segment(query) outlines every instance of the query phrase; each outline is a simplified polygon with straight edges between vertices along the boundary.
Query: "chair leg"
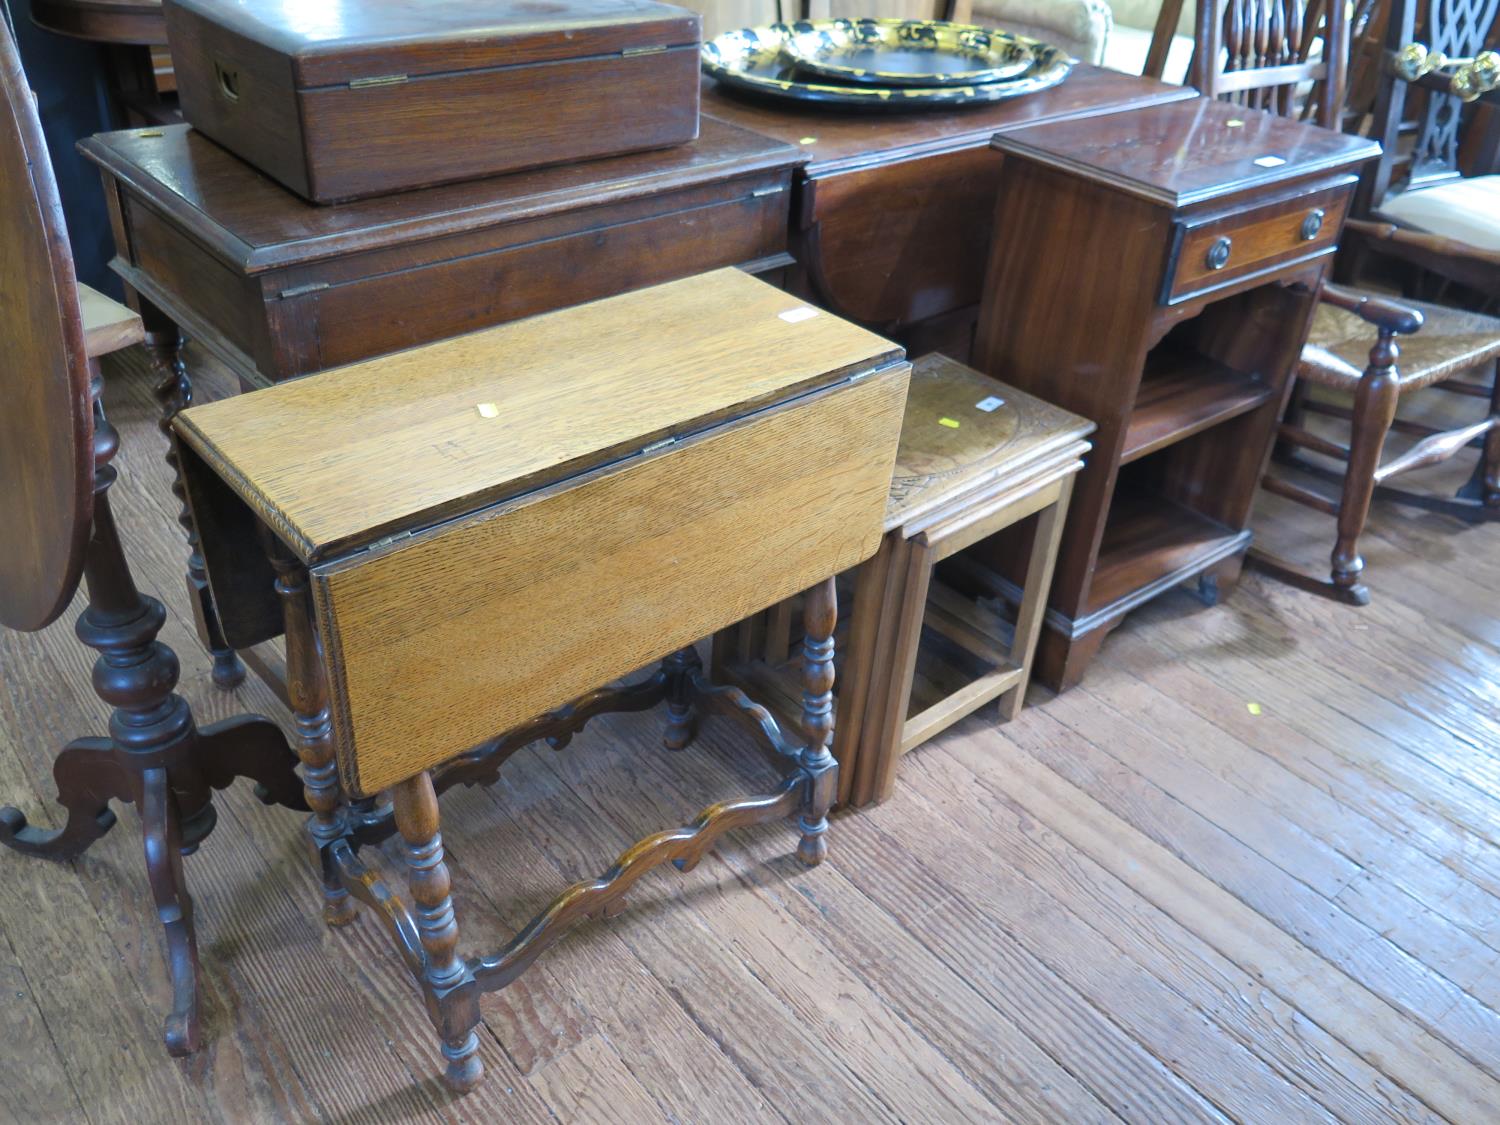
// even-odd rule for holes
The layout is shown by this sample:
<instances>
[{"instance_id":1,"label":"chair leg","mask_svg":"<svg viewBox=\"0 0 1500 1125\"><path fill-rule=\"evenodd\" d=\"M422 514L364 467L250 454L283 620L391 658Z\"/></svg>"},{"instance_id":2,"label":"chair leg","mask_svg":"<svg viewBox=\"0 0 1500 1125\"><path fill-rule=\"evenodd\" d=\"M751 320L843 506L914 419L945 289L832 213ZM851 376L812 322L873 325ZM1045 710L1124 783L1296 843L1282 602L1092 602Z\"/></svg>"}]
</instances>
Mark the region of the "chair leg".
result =
<instances>
[{"instance_id":1,"label":"chair leg","mask_svg":"<svg viewBox=\"0 0 1500 1125\"><path fill-rule=\"evenodd\" d=\"M1331 582L1344 599L1358 605L1369 604L1369 591L1360 580L1365 563L1358 551L1358 540L1366 524L1383 446L1395 414L1398 397L1398 383L1394 366L1385 365L1368 368L1357 390L1354 402L1350 451L1337 517L1337 540L1331 556Z\"/></svg>"},{"instance_id":2,"label":"chair leg","mask_svg":"<svg viewBox=\"0 0 1500 1125\"><path fill-rule=\"evenodd\" d=\"M446 1062L443 1083L456 1092L466 1092L478 1086L485 1069L478 1053L478 1011L472 988L464 988L470 974L457 954L458 930L451 894L451 877L445 861L437 797L430 772L423 772L393 788L394 819L404 842L411 894L420 940L426 956L424 979Z\"/></svg>"}]
</instances>

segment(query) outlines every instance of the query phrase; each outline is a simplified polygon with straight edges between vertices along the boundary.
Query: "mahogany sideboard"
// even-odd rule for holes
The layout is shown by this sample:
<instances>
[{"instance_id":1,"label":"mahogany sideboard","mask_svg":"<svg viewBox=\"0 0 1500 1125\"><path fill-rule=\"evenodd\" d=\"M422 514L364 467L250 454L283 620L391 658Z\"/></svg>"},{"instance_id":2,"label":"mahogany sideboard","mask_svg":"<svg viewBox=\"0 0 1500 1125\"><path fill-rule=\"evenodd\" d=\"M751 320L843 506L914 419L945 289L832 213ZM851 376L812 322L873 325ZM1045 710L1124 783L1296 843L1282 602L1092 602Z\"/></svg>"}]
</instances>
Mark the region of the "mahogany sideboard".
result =
<instances>
[{"instance_id":1,"label":"mahogany sideboard","mask_svg":"<svg viewBox=\"0 0 1500 1125\"><path fill-rule=\"evenodd\" d=\"M1375 143L1211 99L1199 98L1096 119L1014 131L994 139L1007 165L996 203L995 228L1025 232L1024 242L992 246L974 350L975 367L1097 423L1092 452L1076 484L1064 531L1034 677L1057 690L1077 683L1108 633L1133 607L1195 577L1209 602L1232 588L1251 538L1249 517L1326 269L1335 250L1360 166L1379 152Z\"/></svg>"},{"instance_id":2,"label":"mahogany sideboard","mask_svg":"<svg viewBox=\"0 0 1500 1125\"><path fill-rule=\"evenodd\" d=\"M1195 97L1193 90L1081 63L1061 85L1022 98L943 112L867 114L752 100L705 78L702 100L703 113L803 148L806 159L796 173L791 244L799 266L797 286L825 308L904 341L912 355L937 348L964 359L982 286L1002 160L989 144L993 135L1024 126L1087 117Z\"/></svg>"}]
</instances>

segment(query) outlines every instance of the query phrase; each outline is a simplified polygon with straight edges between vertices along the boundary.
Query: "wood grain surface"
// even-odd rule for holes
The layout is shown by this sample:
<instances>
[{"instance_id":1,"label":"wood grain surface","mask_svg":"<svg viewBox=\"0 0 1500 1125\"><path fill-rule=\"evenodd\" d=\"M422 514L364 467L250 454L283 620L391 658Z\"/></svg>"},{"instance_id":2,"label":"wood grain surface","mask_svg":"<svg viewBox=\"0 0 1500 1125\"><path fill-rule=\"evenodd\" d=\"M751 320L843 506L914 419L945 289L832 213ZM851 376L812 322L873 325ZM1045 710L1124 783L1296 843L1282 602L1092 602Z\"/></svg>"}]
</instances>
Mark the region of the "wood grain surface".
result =
<instances>
[{"instance_id":1,"label":"wood grain surface","mask_svg":"<svg viewBox=\"0 0 1500 1125\"><path fill-rule=\"evenodd\" d=\"M0 27L0 232L0 335L6 342L0 369L0 521L0 625L29 631L47 626L67 606L80 580L93 511L93 429L88 358L70 248L61 205L34 98L8 27Z\"/></svg>"},{"instance_id":2,"label":"wood grain surface","mask_svg":"<svg viewBox=\"0 0 1500 1125\"><path fill-rule=\"evenodd\" d=\"M1126 110L1101 123L1082 118L1046 127L1012 131L996 138L995 146L1003 152L1024 153L1035 161L1109 180L1119 191L1169 207L1184 207L1236 193L1273 188L1277 185L1362 163L1378 155L1378 146L1366 138L1332 132L1272 114L1205 98L1197 98L1139 109Z\"/></svg>"},{"instance_id":3,"label":"wood grain surface","mask_svg":"<svg viewBox=\"0 0 1500 1125\"><path fill-rule=\"evenodd\" d=\"M72 868L0 855L1 1119L239 1123L244 1121L701 1119L705 1105L732 1121L1214 1121L1469 1122L1490 1120L1500 1095L1494 1052L1500 892L1500 739L1490 687L1500 673L1500 527L1472 527L1376 501L1364 545L1377 598L1359 612L1248 574L1231 602L1211 609L1180 591L1142 609L1107 641L1085 684L1059 699L1033 687L1031 705L1003 729L974 716L904 759L896 797L870 812L835 817L829 859L810 873L790 860L794 830L733 834L687 878L653 881L622 918L581 929L510 990L484 999L481 1051L492 1080L458 1103L429 1081L431 1023L373 920L328 932L295 814L263 807L244 784L225 791L211 844L187 860L204 960L207 1050L181 1064L156 1047L157 1015L169 994L137 841L117 830ZM556 891L641 834L690 815L712 796L761 787L773 774L738 728L710 719L686 754L661 754L659 715L602 718L561 755L540 747L513 757L493 791L455 789L443 797L444 830L466 950L497 946ZM231 695L214 689L180 580L181 550L145 358L129 351L106 361L106 407L124 434L114 506L141 585L164 596L171 612L162 638L183 654L183 691L205 723L248 708L288 719L273 695L252 679ZM0 797L47 818L53 748L103 722L86 684L92 655L70 632L81 600L50 630L0 636ZM1326 517L1264 496L1254 525L1261 541L1301 562L1326 558ZM226 371L194 352L203 399L235 391ZM1465 407L1437 394L1413 399L1418 418L1445 425ZM1433 488L1456 489L1473 466L1465 459L1431 471Z\"/></svg>"},{"instance_id":4,"label":"wood grain surface","mask_svg":"<svg viewBox=\"0 0 1500 1125\"><path fill-rule=\"evenodd\" d=\"M83 324L86 352L90 358L95 358L141 342L145 336L144 326L138 313L86 285L79 283L77 289Z\"/></svg>"},{"instance_id":5,"label":"wood grain surface","mask_svg":"<svg viewBox=\"0 0 1500 1125\"><path fill-rule=\"evenodd\" d=\"M361 553L313 570L315 596L328 645L336 749L347 788L369 795L583 694L868 558L877 548L907 382L907 367L899 363L856 384L837 387L729 425L619 470L559 486L375 552Z\"/></svg>"},{"instance_id":6,"label":"wood grain surface","mask_svg":"<svg viewBox=\"0 0 1500 1125\"><path fill-rule=\"evenodd\" d=\"M272 4L231 5L171 0L165 8L183 114L195 127L308 200L327 203L686 142L697 136L699 18L689 11L647 0L594 0L557 6L510 0L413 5L404 0L325 5L316 18Z\"/></svg>"},{"instance_id":7,"label":"wood grain surface","mask_svg":"<svg viewBox=\"0 0 1500 1125\"><path fill-rule=\"evenodd\" d=\"M187 411L180 416L179 431L212 466L233 468L228 478L310 561L461 509L467 511L666 438L900 358L895 344L825 314L781 316L807 305L737 270L723 270L449 340ZM566 413L555 408L559 399L572 404Z\"/></svg>"}]
</instances>

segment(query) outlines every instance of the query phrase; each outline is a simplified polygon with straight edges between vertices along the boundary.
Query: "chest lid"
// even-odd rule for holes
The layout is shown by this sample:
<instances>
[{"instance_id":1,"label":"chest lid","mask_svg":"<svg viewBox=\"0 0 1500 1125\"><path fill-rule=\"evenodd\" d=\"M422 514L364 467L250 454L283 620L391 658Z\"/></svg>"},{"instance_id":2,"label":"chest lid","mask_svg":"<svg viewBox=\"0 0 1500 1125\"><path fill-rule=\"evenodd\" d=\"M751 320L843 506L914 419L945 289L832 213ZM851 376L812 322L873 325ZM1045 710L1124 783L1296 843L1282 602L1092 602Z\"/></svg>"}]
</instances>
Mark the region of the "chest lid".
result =
<instances>
[{"instance_id":1,"label":"chest lid","mask_svg":"<svg viewBox=\"0 0 1500 1125\"><path fill-rule=\"evenodd\" d=\"M1359 165L1379 153L1379 145L1367 139L1338 133L1269 113L1199 96L1185 101L1017 130L997 136L991 144L1000 151L1068 171L1133 196L1173 209Z\"/></svg>"},{"instance_id":2,"label":"chest lid","mask_svg":"<svg viewBox=\"0 0 1500 1125\"><path fill-rule=\"evenodd\" d=\"M192 408L176 418L177 433L309 563L323 561L660 448L685 437L901 360L896 344L825 313L737 270L726 269L543 315Z\"/></svg>"},{"instance_id":3,"label":"chest lid","mask_svg":"<svg viewBox=\"0 0 1500 1125\"><path fill-rule=\"evenodd\" d=\"M294 86L301 89L475 70L697 45L701 37L700 17L691 11L650 0L309 0L292 4L282 0L170 0L174 6L288 58Z\"/></svg>"}]
</instances>

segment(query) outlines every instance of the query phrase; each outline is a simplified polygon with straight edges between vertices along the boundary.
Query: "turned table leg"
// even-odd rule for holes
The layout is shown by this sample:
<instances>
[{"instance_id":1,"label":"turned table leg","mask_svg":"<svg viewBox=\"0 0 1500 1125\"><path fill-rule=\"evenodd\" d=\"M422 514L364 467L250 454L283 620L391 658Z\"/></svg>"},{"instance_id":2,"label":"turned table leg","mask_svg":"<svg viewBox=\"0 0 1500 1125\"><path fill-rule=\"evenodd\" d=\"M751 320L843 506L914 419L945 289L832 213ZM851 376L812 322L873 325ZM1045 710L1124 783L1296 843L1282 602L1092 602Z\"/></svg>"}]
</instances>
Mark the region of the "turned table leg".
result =
<instances>
[{"instance_id":1,"label":"turned table leg","mask_svg":"<svg viewBox=\"0 0 1500 1125\"><path fill-rule=\"evenodd\" d=\"M798 819L801 836L797 854L802 863L811 866L820 863L827 855L827 814L837 793L838 765L829 748L833 732L834 632L837 620L835 579L830 577L808 591L804 600L803 679L801 725L807 741L800 754L800 769L808 778L805 802Z\"/></svg>"},{"instance_id":2,"label":"turned table leg","mask_svg":"<svg viewBox=\"0 0 1500 1125\"><path fill-rule=\"evenodd\" d=\"M473 1089L483 1077L483 1064L478 1055L478 1010L472 987L464 987L472 978L457 954L458 929L451 897L451 879L444 857L438 802L430 772L424 772L396 786L392 792L396 825L405 843L405 856L418 933L427 960L423 982L434 1006L432 1014L440 1036L446 1064L443 1082L457 1093Z\"/></svg>"},{"instance_id":3,"label":"turned table leg","mask_svg":"<svg viewBox=\"0 0 1500 1125\"><path fill-rule=\"evenodd\" d=\"M341 802L341 790L333 746L331 716L321 650L314 626L307 571L279 540L267 532L271 560L277 575L275 589L282 603L285 623L287 683L296 732L296 751L301 761L304 795L311 813L305 825L323 881L325 922L334 926L346 924L356 916L356 904L340 881L328 852L329 846L347 834Z\"/></svg>"},{"instance_id":4,"label":"turned table leg","mask_svg":"<svg viewBox=\"0 0 1500 1125\"><path fill-rule=\"evenodd\" d=\"M702 667L695 648L687 647L671 654L663 660L662 667L668 678L667 697L667 722L663 738L665 748L671 751L680 751L690 743L696 731L696 714L693 702L692 676Z\"/></svg>"},{"instance_id":5,"label":"turned table leg","mask_svg":"<svg viewBox=\"0 0 1500 1125\"><path fill-rule=\"evenodd\" d=\"M201 639L213 658L212 678L215 684L228 691L245 679L245 668L225 639L211 598L197 531L192 518L176 453L170 442L171 424L176 415L192 404L193 390L182 356L183 339L177 325L147 302L141 301L141 312L147 327L146 347L158 380L154 393L161 407L158 427L170 439L166 460L172 472L172 491L179 505L178 520L185 533L189 549L186 578L190 602Z\"/></svg>"}]
</instances>

